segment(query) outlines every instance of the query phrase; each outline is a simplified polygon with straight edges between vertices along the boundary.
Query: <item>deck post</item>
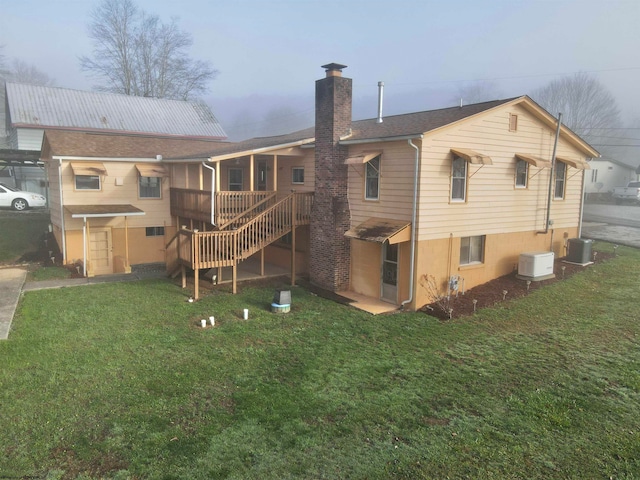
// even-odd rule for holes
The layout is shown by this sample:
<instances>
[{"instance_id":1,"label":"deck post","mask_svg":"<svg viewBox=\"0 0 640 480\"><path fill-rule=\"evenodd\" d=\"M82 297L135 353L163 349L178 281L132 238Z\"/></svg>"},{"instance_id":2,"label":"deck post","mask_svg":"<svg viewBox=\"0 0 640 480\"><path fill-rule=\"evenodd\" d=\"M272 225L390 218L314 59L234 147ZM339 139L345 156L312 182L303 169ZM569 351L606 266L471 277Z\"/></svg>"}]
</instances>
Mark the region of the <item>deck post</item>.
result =
<instances>
[{"instance_id":1,"label":"deck post","mask_svg":"<svg viewBox=\"0 0 640 480\"><path fill-rule=\"evenodd\" d=\"M199 298L199 269L195 267L194 274L194 300L198 300Z\"/></svg>"},{"instance_id":2,"label":"deck post","mask_svg":"<svg viewBox=\"0 0 640 480\"><path fill-rule=\"evenodd\" d=\"M186 276L186 268L184 264L182 264L181 267L181 274L182 288L185 289L187 285Z\"/></svg>"},{"instance_id":3,"label":"deck post","mask_svg":"<svg viewBox=\"0 0 640 480\"><path fill-rule=\"evenodd\" d=\"M262 248L260 251L260 256L261 264L260 271L260 275L263 276L265 275L265 256L264 254L265 248Z\"/></svg>"},{"instance_id":4,"label":"deck post","mask_svg":"<svg viewBox=\"0 0 640 480\"><path fill-rule=\"evenodd\" d=\"M128 217L126 216L124 217L125 229L125 273L131 273L131 270L129 260L129 242L128 221Z\"/></svg>"},{"instance_id":5,"label":"deck post","mask_svg":"<svg viewBox=\"0 0 640 480\"><path fill-rule=\"evenodd\" d=\"M233 236L233 253L232 260L233 258L232 275L232 293L235 294L237 293L237 269L238 257L237 259L238 253L238 234L236 230Z\"/></svg>"},{"instance_id":6,"label":"deck post","mask_svg":"<svg viewBox=\"0 0 640 480\"><path fill-rule=\"evenodd\" d=\"M296 281L296 225L297 221L296 204L297 198L295 192L292 197L291 220L291 285L295 287Z\"/></svg>"}]
</instances>

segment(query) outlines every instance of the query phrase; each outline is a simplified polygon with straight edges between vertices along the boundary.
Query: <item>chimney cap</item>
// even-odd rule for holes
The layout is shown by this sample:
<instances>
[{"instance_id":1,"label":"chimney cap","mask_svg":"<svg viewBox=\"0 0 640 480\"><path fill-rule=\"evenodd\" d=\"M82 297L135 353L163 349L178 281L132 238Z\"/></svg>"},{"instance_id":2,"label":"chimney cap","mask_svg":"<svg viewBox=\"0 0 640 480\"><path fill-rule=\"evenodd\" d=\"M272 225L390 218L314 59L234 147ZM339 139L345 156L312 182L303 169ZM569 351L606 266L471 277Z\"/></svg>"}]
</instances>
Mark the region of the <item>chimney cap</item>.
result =
<instances>
[{"instance_id":1,"label":"chimney cap","mask_svg":"<svg viewBox=\"0 0 640 480\"><path fill-rule=\"evenodd\" d=\"M340 76L343 69L348 67L345 65L340 64L336 63L328 63L330 64L323 65L322 68L324 68L327 74L327 76Z\"/></svg>"}]
</instances>

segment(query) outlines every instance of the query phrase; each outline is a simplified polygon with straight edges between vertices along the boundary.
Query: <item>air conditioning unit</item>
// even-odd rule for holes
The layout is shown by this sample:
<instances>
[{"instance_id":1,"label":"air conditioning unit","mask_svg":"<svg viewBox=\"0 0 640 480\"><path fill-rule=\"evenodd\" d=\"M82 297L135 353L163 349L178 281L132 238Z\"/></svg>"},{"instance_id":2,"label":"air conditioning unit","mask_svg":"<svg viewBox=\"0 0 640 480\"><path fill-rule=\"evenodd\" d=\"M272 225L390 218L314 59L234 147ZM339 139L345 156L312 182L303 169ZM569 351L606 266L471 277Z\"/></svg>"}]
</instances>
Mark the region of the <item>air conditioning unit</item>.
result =
<instances>
[{"instance_id":1,"label":"air conditioning unit","mask_svg":"<svg viewBox=\"0 0 640 480\"><path fill-rule=\"evenodd\" d=\"M553 271L554 265L554 252L531 252L520 254L518 266L518 277L525 279L536 280L542 280L555 277Z\"/></svg>"}]
</instances>

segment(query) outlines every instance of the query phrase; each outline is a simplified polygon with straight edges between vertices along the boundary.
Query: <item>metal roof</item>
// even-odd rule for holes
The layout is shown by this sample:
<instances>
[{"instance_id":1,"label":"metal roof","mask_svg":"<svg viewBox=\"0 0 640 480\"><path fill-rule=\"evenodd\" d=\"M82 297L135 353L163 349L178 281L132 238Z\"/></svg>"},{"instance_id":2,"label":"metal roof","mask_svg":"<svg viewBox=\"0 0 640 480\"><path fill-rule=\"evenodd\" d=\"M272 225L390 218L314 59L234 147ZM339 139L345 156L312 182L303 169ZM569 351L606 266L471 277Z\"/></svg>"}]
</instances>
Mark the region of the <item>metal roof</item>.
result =
<instances>
[{"instance_id":1,"label":"metal roof","mask_svg":"<svg viewBox=\"0 0 640 480\"><path fill-rule=\"evenodd\" d=\"M118 132L147 133L176 136L201 137L224 139L226 135L220 124L208 106L203 103L122 95L118 94L93 92L6 82L6 88L10 122L14 127L33 128L56 128Z\"/></svg>"}]
</instances>

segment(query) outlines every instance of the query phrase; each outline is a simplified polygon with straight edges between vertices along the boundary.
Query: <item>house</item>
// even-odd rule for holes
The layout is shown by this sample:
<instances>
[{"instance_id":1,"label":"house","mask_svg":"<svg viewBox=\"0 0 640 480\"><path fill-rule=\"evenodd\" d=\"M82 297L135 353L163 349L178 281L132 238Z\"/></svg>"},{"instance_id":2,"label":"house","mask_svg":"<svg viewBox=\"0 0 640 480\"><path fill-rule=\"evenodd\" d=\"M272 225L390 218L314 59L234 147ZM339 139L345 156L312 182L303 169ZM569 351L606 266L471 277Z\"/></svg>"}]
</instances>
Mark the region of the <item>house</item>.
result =
<instances>
[{"instance_id":1,"label":"house","mask_svg":"<svg viewBox=\"0 0 640 480\"><path fill-rule=\"evenodd\" d=\"M0 136L4 134L4 140L0 139L0 176L4 175L19 188L48 196L45 174L38 160L45 130L56 130L135 134L198 139L211 139L222 140L226 138L226 134L208 106L203 103L140 97L7 82L1 93L7 98L2 100L3 108L0 112L6 124Z\"/></svg>"},{"instance_id":2,"label":"house","mask_svg":"<svg viewBox=\"0 0 640 480\"><path fill-rule=\"evenodd\" d=\"M90 276L131 271L131 264L165 262L165 244L178 228L170 213L170 181L171 167L161 162L160 151L166 155L193 154L212 151L221 143L215 140L200 140L91 132L76 132L64 130L45 130L42 155L50 185L50 211L52 231L61 252L63 263L82 266L84 275Z\"/></svg>"},{"instance_id":3,"label":"house","mask_svg":"<svg viewBox=\"0 0 640 480\"><path fill-rule=\"evenodd\" d=\"M444 293L462 283L467 289L514 271L521 253L547 251L563 257L568 239L579 236L585 170L589 169L588 161L599 153L564 126L527 96L444 109L356 121L351 118L352 80L342 76L343 65L327 64L325 77L316 82L316 127L276 137L258 138L236 143L220 144L205 154L156 152L169 177L171 229L179 227L166 245L168 271L194 269L196 285L200 270L232 268L235 289L236 270L246 259L259 257L261 264L272 263L290 267L292 280L304 273L317 286L363 302L396 308L417 309L433 300L433 287ZM117 181L109 172L106 183Z\"/></svg>"},{"instance_id":4,"label":"house","mask_svg":"<svg viewBox=\"0 0 640 480\"><path fill-rule=\"evenodd\" d=\"M585 183L585 191L587 194L587 199L597 194L607 194L613 191L614 187L626 186L629 182L637 179L636 167L627 164L617 159L601 157L603 158L595 158L590 161L590 168L591 170L587 176Z\"/></svg>"}]
</instances>

